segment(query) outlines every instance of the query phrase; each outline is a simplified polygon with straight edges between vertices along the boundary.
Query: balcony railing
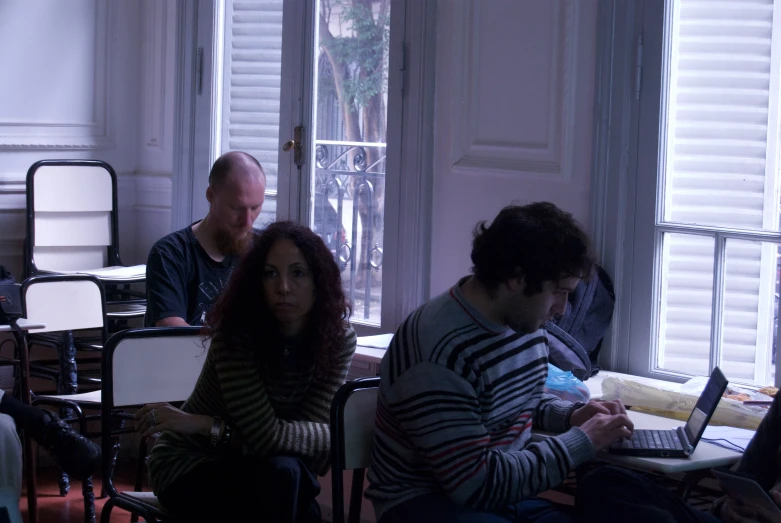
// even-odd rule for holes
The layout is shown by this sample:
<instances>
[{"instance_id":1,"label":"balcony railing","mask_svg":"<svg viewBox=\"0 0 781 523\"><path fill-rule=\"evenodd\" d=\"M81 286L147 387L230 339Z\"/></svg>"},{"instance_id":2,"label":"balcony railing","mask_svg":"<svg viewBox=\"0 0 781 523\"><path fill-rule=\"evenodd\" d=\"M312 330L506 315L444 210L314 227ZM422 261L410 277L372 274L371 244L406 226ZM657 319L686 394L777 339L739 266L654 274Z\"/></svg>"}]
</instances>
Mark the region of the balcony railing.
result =
<instances>
[{"instance_id":1,"label":"balcony railing","mask_svg":"<svg viewBox=\"0 0 781 523\"><path fill-rule=\"evenodd\" d=\"M321 236L333 253L340 267L349 298L354 308L354 314L371 323L379 323L382 283L384 196L385 181L386 147L385 143L369 143L319 140L315 142L315 175L313 213L313 230Z\"/></svg>"}]
</instances>

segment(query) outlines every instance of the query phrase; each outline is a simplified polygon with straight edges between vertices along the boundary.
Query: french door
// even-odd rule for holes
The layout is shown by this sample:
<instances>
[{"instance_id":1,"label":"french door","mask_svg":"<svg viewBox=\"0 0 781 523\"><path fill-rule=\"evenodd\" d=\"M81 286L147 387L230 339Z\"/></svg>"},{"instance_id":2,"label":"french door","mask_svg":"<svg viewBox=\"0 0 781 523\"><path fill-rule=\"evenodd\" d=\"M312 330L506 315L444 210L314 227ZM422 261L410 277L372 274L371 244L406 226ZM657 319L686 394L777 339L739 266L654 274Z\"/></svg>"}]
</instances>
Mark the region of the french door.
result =
<instances>
[{"instance_id":1,"label":"french door","mask_svg":"<svg viewBox=\"0 0 781 523\"><path fill-rule=\"evenodd\" d=\"M401 105L402 91L387 88L398 84L400 71L388 67L399 60L393 52L403 53L403 23L391 29L391 13L405 8L402 0L200 0L180 14L180 24L192 24L191 35L179 35L186 42L180 55L188 59L191 84L182 86L183 105L190 108L190 143L191 180L184 190L190 196L178 212L180 228L205 216L209 209L205 196L209 166L221 154L235 149L255 155L267 174L266 200L256 226L261 227L275 220L289 219L305 223L323 238L340 266L345 289L353 306L352 322L361 335L392 331L400 319L393 304L397 288L394 268L399 242L396 232L397 206L386 210L386 195L398 193L400 143L388 143L387 136L400 137L401 118L390 115ZM393 20L404 20L397 11Z\"/></svg>"}]
</instances>

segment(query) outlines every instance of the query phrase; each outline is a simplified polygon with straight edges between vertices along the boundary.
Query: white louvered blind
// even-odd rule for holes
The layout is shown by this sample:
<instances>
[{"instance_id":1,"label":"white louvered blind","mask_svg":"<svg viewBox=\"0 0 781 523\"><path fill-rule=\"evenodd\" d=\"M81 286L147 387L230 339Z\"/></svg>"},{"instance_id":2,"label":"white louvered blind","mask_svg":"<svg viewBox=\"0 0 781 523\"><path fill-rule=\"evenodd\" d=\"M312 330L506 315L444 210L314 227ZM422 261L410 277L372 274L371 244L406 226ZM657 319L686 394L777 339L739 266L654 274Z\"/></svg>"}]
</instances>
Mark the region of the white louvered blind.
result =
<instances>
[{"instance_id":1,"label":"white louvered blind","mask_svg":"<svg viewBox=\"0 0 781 523\"><path fill-rule=\"evenodd\" d=\"M656 361L658 368L698 375L708 375L711 364L719 365L731 380L766 384L773 382L771 361L779 231L778 112L781 21L773 0L672 0L667 37L670 51L666 97L666 133L662 133L664 176L660 189L663 203L661 215L657 221L657 248L661 248L660 295Z\"/></svg>"},{"instance_id":2,"label":"white louvered blind","mask_svg":"<svg viewBox=\"0 0 781 523\"><path fill-rule=\"evenodd\" d=\"M283 8L283 0L226 0L224 18L224 49L222 69L222 94L220 112L220 154L230 150L241 150L253 155L262 165L267 176L266 200L256 224L261 226L276 219L276 206L279 142L279 121Z\"/></svg>"}]
</instances>

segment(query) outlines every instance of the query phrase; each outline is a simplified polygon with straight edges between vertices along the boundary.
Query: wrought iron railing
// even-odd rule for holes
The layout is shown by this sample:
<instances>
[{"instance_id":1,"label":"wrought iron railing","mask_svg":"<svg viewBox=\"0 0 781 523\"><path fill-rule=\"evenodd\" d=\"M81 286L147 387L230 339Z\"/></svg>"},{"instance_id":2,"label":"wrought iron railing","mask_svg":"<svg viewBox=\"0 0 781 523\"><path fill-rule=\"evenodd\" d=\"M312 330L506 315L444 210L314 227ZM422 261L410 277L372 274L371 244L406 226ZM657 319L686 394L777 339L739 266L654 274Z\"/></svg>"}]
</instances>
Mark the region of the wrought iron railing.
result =
<instances>
[{"instance_id":1,"label":"wrought iron railing","mask_svg":"<svg viewBox=\"0 0 781 523\"><path fill-rule=\"evenodd\" d=\"M373 320L373 309L378 317L381 291L373 293L372 278L379 278L380 284L383 253L382 242L383 231L386 148L385 143L370 143L320 140L315 142L315 156L316 160L314 192L313 229L322 237L333 253L347 283L349 298L355 309L362 300L362 315L364 320ZM352 216L345 225L345 219L347 212Z\"/></svg>"}]
</instances>

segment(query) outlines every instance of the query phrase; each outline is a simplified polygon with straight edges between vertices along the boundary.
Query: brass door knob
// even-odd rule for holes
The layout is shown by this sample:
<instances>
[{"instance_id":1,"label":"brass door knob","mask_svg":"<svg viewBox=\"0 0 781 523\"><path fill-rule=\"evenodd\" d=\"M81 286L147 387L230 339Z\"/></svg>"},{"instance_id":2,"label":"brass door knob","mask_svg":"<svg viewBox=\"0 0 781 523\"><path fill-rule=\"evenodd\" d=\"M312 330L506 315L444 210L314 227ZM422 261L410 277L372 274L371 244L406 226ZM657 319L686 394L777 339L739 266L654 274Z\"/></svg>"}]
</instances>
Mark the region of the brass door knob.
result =
<instances>
[{"instance_id":1,"label":"brass door knob","mask_svg":"<svg viewBox=\"0 0 781 523\"><path fill-rule=\"evenodd\" d=\"M287 152L296 147L296 141L294 140L289 140L283 144L282 151Z\"/></svg>"}]
</instances>

